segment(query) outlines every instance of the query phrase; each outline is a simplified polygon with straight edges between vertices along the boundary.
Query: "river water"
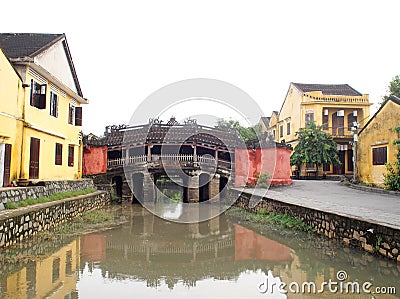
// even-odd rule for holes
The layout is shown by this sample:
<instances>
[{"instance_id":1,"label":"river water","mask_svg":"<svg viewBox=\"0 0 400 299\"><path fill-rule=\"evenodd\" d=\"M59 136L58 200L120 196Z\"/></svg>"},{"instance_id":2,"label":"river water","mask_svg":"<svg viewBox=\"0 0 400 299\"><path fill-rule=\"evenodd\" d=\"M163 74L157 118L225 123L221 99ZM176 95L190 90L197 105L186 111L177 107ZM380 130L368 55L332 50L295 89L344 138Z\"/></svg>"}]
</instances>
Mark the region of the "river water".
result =
<instances>
[{"instance_id":1,"label":"river water","mask_svg":"<svg viewBox=\"0 0 400 299\"><path fill-rule=\"evenodd\" d=\"M17 251L2 252L13 257L30 254L31 258L9 258L0 265L0 298L190 298L194 299L207 298L389 298L400 298L394 294L376 294L377 291L387 293L400 292L400 265L356 250L347 248L308 234L284 230L278 227L253 224L234 217L225 215L197 224L182 224L166 221L153 215L139 205L126 205L117 210L118 216L126 217L127 221L118 227L77 237L60 236L57 240L35 244L26 243ZM357 285L361 291L357 295Z\"/></svg>"}]
</instances>

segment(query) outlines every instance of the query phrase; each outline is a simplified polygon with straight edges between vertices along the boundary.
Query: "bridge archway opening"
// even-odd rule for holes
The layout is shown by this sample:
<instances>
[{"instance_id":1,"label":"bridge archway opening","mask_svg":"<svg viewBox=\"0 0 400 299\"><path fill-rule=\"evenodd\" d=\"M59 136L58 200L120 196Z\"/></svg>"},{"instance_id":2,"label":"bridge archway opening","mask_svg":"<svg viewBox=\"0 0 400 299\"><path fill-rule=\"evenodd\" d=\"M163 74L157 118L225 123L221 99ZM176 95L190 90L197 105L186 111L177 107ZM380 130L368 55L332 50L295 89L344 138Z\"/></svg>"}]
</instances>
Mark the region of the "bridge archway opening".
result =
<instances>
[{"instance_id":1,"label":"bridge archway opening","mask_svg":"<svg viewBox=\"0 0 400 299\"><path fill-rule=\"evenodd\" d=\"M120 199L122 199L122 187L123 185L122 176L114 176L112 179L112 183L113 189L115 196L119 198Z\"/></svg>"},{"instance_id":2,"label":"bridge archway opening","mask_svg":"<svg viewBox=\"0 0 400 299\"><path fill-rule=\"evenodd\" d=\"M225 198L226 194L226 189L225 187L228 183L228 178L223 176L220 176L219 181L220 179L219 184L219 195L221 199Z\"/></svg>"},{"instance_id":3,"label":"bridge archway opening","mask_svg":"<svg viewBox=\"0 0 400 299\"><path fill-rule=\"evenodd\" d=\"M202 202L206 201L210 199L210 175L206 173L202 173L199 177L199 201Z\"/></svg>"}]
</instances>

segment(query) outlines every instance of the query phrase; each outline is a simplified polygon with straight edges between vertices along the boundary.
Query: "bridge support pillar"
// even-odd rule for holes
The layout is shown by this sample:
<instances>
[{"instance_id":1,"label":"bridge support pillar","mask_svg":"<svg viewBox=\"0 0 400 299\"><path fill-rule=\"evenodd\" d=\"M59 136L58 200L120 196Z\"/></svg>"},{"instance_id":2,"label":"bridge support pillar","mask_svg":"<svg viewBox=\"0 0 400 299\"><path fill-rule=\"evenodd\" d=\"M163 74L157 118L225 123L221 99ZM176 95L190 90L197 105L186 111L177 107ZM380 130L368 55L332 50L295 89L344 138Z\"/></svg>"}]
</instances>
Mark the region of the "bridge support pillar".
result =
<instances>
[{"instance_id":1,"label":"bridge support pillar","mask_svg":"<svg viewBox=\"0 0 400 299\"><path fill-rule=\"evenodd\" d=\"M219 177L216 177L214 176L209 183L209 188L210 188L209 192L210 200L219 200L220 186L220 181Z\"/></svg>"},{"instance_id":2,"label":"bridge support pillar","mask_svg":"<svg viewBox=\"0 0 400 299\"><path fill-rule=\"evenodd\" d=\"M191 203L198 203L199 201L199 176L190 176L188 180L188 202Z\"/></svg>"},{"instance_id":3,"label":"bridge support pillar","mask_svg":"<svg viewBox=\"0 0 400 299\"><path fill-rule=\"evenodd\" d=\"M155 201L155 196L156 194L155 189L155 185L153 181L153 175L149 174L145 174L143 180L143 189L144 201L148 202L152 202Z\"/></svg>"},{"instance_id":4,"label":"bridge support pillar","mask_svg":"<svg viewBox=\"0 0 400 299\"><path fill-rule=\"evenodd\" d=\"M154 216L155 215L151 214L143 217L143 222L144 220L143 227L143 231L144 235L152 235L154 231Z\"/></svg>"}]
</instances>

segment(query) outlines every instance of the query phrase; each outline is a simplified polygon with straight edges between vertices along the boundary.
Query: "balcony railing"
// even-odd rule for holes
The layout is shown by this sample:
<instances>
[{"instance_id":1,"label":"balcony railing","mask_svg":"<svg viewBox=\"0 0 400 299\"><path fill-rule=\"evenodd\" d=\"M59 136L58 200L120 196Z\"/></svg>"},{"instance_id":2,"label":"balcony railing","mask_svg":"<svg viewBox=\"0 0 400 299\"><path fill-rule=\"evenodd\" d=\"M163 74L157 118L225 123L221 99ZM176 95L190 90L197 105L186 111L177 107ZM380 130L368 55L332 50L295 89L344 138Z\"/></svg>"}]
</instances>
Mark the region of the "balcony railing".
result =
<instances>
[{"instance_id":1,"label":"balcony railing","mask_svg":"<svg viewBox=\"0 0 400 299\"><path fill-rule=\"evenodd\" d=\"M178 165L184 163L191 162L195 162L195 158L194 155L186 154L174 154L158 155L154 154L150 156L150 162L156 163L160 163L168 165ZM141 164L146 163L148 158L147 155L140 155L138 156L131 156L127 158L122 158L112 159L108 160L108 167L114 167L119 166ZM212 166L217 166L217 161L213 157L206 155L208 156L197 156L197 161L200 165L205 164ZM228 168L230 168L230 162L218 159L218 166Z\"/></svg>"},{"instance_id":2,"label":"balcony railing","mask_svg":"<svg viewBox=\"0 0 400 299\"><path fill-rule=\"evenodd\" d=\"M362 95L364 96L318 96L306 95L303 99L304 102L333 102L337 103L354 104L369 104L369 100L368 96Z\"/></svg>"},{"instance_id":3,"label":"balcony railing","mask_svg":"<svg viewBox=\"0 0 400 299\"><path fill-rule=\"evenodd\" d=\"M324 131L330 134L334 137L342 137L349 138L353 137L353 133L350 129L349 131L349 127L323 127Z\"/></svg>"}]
</instances>

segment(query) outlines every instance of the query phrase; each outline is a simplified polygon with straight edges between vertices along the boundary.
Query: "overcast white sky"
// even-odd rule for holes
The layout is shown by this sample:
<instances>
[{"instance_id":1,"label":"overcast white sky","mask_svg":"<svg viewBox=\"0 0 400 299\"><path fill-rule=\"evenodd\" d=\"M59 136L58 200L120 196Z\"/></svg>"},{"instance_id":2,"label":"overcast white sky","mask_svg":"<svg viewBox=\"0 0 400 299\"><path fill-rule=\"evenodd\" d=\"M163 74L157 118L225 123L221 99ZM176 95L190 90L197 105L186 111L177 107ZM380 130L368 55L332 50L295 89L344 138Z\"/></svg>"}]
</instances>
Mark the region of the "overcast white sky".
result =
<instances>
[{"instance_id":1,"label":"overcast white sky","mask_svg":"<svg viewBox=\"0 0 400 299\"><path fill-rule=\"evenodd\" d=\"M127 123L138 104L154 91L172 82L192 78L214 78L233 84L247 92L261 107L266 116L270 116L272 110L279 110L290 82L309 83L347 83L362 93L370 93L370 101L376 103L386 93L388 84L394 76L400 74L399 39L400 1L359 1L353 0L317 1L264 1L207 0L197 1L180 0L112 1L71 1L38 0L33 2L23 0L18 2L6 1L1 5L0 32L66 33L67 38L84 96L91 101L84 111L84 132L103 133L105 125ZM197 109L193 114L205 113Z\"/></svg>"}]
</instances>

